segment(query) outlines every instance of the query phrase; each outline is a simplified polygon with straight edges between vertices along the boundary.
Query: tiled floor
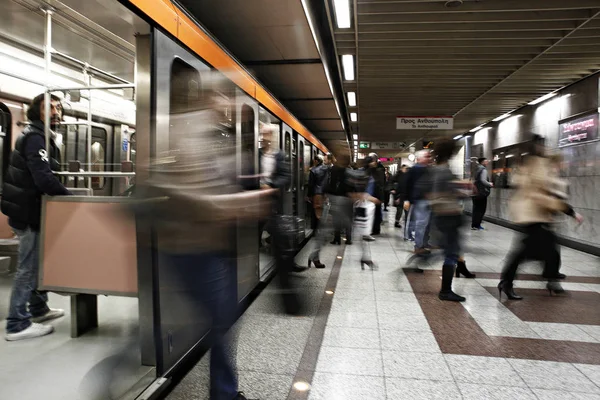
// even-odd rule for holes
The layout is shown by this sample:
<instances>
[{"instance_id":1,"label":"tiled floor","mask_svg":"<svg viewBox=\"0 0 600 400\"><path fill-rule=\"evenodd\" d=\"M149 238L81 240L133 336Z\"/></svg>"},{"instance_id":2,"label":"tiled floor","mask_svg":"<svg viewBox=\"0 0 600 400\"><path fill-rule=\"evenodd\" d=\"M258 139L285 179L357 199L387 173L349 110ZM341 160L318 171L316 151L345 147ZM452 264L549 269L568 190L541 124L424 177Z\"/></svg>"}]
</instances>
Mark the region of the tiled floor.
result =
<instances>
[{"instance_id":1,"label":"tiled floor","mask_svg":"<svg viewBox=\"0 0 600 400\"><path fill-rule=\"evenodd\" d=\"M424 264L425 274L419 274L403 269L410 254L410 245L401 239L401 232L388 224L370 248L379 270L360 270L360 246L346 246L330 308L325 293L338 249L335 245L326 247L321 258L327 265L328 269L307 271L301 277L310 305L307 316L292 317L280 314L276 283L271 283L235 326L238 336L238 369L241 388L249 398L272 399L350 400L357 399L600 399L600 325L599 262L597 258L566 248L562 250L564 272L569 275L565 288L570 292L560 297L549 297L543 282L531 280L523 274L514 286L526 298L517 305L504 299L499 302L495 286L514 233L507 229L488 224L483 232L463 231L469 270L485 275L474 280L455 279L454 290L468 298L463 304L441 302L436 298L439 288L441 263L433 260ZM207 399L207 362L206 357L171 394L169 399ZM310 390L300 394L292 385L298 378L298 367L308 370ZM321 345L315 365L304 365L303 353L316 343ZM570 307L585 307L580 321L572 321L564 313ZM528 263L520 270L524 274L540 274L540 267L535 263ZM546 314L555 314L550 322L541 321L530 314ZM321 334L315 328L324 311L327 319ZM556 362L561 359L577 360L581 358L586 362ZM298 260L307 255L305 249Z\"/></svg>"}]
</instances>

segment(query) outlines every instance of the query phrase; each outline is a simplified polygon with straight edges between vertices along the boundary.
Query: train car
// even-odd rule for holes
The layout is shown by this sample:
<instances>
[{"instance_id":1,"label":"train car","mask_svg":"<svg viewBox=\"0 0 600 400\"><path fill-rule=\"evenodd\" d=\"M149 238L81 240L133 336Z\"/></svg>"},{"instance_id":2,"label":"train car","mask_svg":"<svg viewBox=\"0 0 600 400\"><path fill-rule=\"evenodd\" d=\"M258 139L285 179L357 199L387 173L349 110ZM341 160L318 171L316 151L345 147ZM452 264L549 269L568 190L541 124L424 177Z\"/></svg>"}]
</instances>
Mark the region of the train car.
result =
<instances>
[{"instance_id":1,"label":"train car","mask_svg":"<svg viewBox=\"0 0 600 400\"><path fill-rule=\"evenodd\" d=\"M222 71L236 88L229 115L231 123L221 128L235 140L237 155L235 169L238 175L259 170L260 128L266 125L279 132L277 145L285 151L293 179L285 191L284 211L306 220L298 243L310 236L310 212L305 201L306 183L311 162L318 154L326 154L327 148L313 135L261 84L194 19L175 3L165 0L102 1L98 0L3 0L6 13L0 16L0 149L2 176L6 168L11 147L25 125L28 102L37 94L47 92L61 97L65 116L55 139L61 150L63 171L57 174L76 195L63 198L45 198L42 217L40 265L40 288L70 296L71 319L62 323L69 325L73 341L95 329L94 344L110 343L103 335L97 309L126 307L119 301L135 301L136 311L127 321L140 330L136 341L141 361L140 368L132 374L146 378L147 386L138 383L134 391L165 380L183 360L201 348L208 331L209 321L197 321L172 285L171 272L153 253L156 238L150 237L151 247L140 247L137 243L146 242L148 232L115 212L127 202L133 185L147 178L139 167L169 148L169 117L174 112L173 93L185 91L187 96L201 96L204 89L199 73L212 69ZM239 223L236 237L238 300L243 305L249 294L273 273L273 261L268 244L268 234L259 231L259 223ZM4 217L0 222L0 255L14 256L14 237ZM0 290L10 291L10 275L3 275ZM57 379L68 386L63 375ZM91 366L82 362L83 369Z\"/></svg>"}]
</instances>

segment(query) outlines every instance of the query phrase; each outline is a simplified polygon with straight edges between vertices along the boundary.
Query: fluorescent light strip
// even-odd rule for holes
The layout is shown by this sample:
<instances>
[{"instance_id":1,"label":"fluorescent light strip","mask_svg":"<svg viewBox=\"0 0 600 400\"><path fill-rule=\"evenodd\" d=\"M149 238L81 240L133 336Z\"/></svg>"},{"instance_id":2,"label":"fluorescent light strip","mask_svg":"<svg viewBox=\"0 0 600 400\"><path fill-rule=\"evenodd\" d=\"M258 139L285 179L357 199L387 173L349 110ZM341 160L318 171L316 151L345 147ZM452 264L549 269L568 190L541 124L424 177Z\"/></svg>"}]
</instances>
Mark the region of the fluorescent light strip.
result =
<instances>
[{"instance_id":1,"label":"fluorescent light strip","mask_svg":"<svg viewBox=\"0 0 600 400\"><path fill-rule=\"evenodd\" d=\"M355 147L358 146L358 141L356 140L354 140L354 145Z\"/></svg>"},{"instance_id":2,"label":"fluorescent light strip","mask_svg":"<svg viewBox=\"0 0 600 400\"><path fill-rule=\"evenodd\" d=\"M464 136L462 135L458 135L453 138L454 140L458 140L462 138Z\"/></svg>"},{"instance_id":3,"label":"fluorescent light strip","mask_svg":"<svg viewBox=\"0 0 600 400\"><path fill-rule=\"evenodd\" d=\"M352 112L351 114L350 112L350 117L352 122L356 122L357 120L357 114L356 112Z\"/></svg>"},{"instance_id":4,"label":"fluorescent light strip","mask_svg":"<svg viewBox=\"0 0 600 400\"><path fill-rule=\"evenodd\" d=\"M349 0L334 0L334 8L336 19L338 29L339 28L350 28L351 24Z\"/></svg>"},{"instance_id":5,"label":"fluorescent light strip","mask_svg":"<svg viewBox=\"0 0 600 400\"><path fill-rule=\"evenodd\" d=\"M346 55L342 55L342 63L344 71L344 79L348 81L354 81L355 77L354 70L354 59L353 55L349 54L344 54Z\"/></svg>"},{"instance_id":6,"label":"fluorescent light strip","mask_svg":"<svg viewBox=\"0 0 600 400\"><path fill-rule=\"evenodd\" d=\"M476 132L483 128L483 126L484 124L481 125L476 127L470 130L469 132Z\"/></svg>"},{"instance_id":7,"label":"fluorescent light strip","mask_svg":"<svg viewBox=\"0 0 600 400\"><path fill-rule=\"evenodd\" d=\"M558 93L556 92L552 92L554 93L549 93L527 104L530 105L535 105L551 98L557 95Z\"/></svg>"},{"instance_id":8,"label":"fluorescent light strip","mask_svg":"<svg viewBox=\"0 0 600 400\"><path fill-rule=\"evenodd\" d=\"M349 106L352 107L356 106L356 93L354 92L348 92L347 94Z\"/></svg>"},{"instance_id":9,"label":"fluorescent light strip","mask_svg":"<svg viewBox=\"0 0 600 400\"><path fill-rule=\"evenodd\" d=\"M492 121L497 122L507 118L510 116L510 112L505 114L504 114L492 120Z\"/></svg>"},{"instance_id":10,"label":"fluorescent light strip","mask_svg":"<svg viewBox=\"0 0 600 400\"><path fill-rule=\"evenodd\" d=\"M353 134L353 138L354 140L358 140L358 135L357 134Z\"/></svg>"}]
</instances>

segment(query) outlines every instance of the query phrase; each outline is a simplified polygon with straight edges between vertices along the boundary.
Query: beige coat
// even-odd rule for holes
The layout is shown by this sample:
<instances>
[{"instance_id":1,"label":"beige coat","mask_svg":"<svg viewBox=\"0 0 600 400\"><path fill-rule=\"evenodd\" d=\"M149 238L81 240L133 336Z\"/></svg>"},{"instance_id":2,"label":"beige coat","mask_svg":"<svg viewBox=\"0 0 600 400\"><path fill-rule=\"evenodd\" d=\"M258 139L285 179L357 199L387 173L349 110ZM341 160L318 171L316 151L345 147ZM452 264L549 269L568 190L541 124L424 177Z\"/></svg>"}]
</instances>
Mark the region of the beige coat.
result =
<instances>
[{"instance_id":1,"label":"beige coat","mask_svg":"<svg viewBox=\"0 0 600 400\"><path fill-rule=\"evenodd\" d=\"M510 202L510 210L513 221L518 224L547 223L553 223L556 213L564 212L568 210L568 204L556 194L556 189L563 188L565 183L551 173L551 166L548 159L542 157L530 156L526 160L522 167L515 175L514 180L514 184L517 189Z\"/></svg>"}]
</instances>

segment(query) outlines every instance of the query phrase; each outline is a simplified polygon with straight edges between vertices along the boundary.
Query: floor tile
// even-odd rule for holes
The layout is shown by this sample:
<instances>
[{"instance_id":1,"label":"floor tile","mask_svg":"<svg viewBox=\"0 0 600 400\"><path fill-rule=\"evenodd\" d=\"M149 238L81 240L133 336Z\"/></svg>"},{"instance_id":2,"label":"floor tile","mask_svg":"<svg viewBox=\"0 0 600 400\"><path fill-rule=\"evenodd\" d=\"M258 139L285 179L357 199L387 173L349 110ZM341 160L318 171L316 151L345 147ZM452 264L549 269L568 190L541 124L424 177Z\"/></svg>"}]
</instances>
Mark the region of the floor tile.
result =
<instances>
[{"instance_id":1,"label":"floor tile","mask_svg":"<svg viewBox=\"0 0 600 400\"><path fill-rule=\"evenodd\" d=\"M600 400L600 395L598 395L587 393L567 392L554 390L540 389L532 389L538 400Z\"/></svg>"},{"instance_id":2,"label":"floor tile","mask_svg":"<svg viewBox=\"0 0 600 400\"><path fill-rule=\"evenodd\" d=\"M409 351L434 353L441 353L441 351L433 333L426 331L410 331L388 330L380 330L381 340L381 347L384 349L411 352Z\"/></svg>"},{"instance_id":3,"label":"floor tile","mask_svg":"<svg viewBox=\"0 0 600 400\"><path fill-rule=\"evenodd\" d=\"M237 349L237 368L244 370L250 370L260 372L280 374L295 374L299 364L304 348L305 342L299 346L288 348L284 348L270 347L266 346L261 348L254 345L242 345L238 344Z\"/></svg>"},{"instance_id":4,"label":"floor tile","mask_svg":"<svg viewBox=\"0 0 600 400\"><path fill-rule=\"evenodd\" d=\"M577 325L578 327L589 335L593 337L597 340L600 341L600 326L594 325Z\"/></svg>"},{"instance_id":5,"label":"floor tile","mask_svg":"<svg viewBox=\"0 0 600 400\"><path fill-rule=\"evenodd\" d=\"M330 326L349 327L358 328L377 328L379 324L376 313L364 313L348 311L336 311L332 310L328 316L327 325Z\"/></svg>"},{"instance_id":6,"label":"floor tile","mask_svg":"<svg viewBox=\"0 0 600 400\"><path fill-rule=\"evenodd\" d=\"M379 350L367 349L358 349L322 346L319 356L316 368L316 372L324 372L344 374L366 375L375 376L383 376L381 352Z\"/></svg>"},{"instance_id":7,"label":"floor tile","mask_svg":"<svg viewBox=\"0 0 600 400\"><path fill-rule=\"evenodd\" d=\"M537 400L531 389L527 388L500 386L493 386L465 383L459 382L458 384L464 400L505 400L509 399L520 400Z\"/></svg>"},{"instance_id":8,"label":"floor tile","mask_svg":"<svg viewBox=\"0 0 600 400\"><path fill-rule=\"evenodd\" d=\"M406 316L399 316L387 314L379 314L377 317L381 329L397 330L402 331L432 331L424 315Z\"/></svg>"},{"instance_id":9,"label":"floor tile","mask_svg":"<svg viewBox=\"0 0 600 400\"><path fill-rule=\"evenodd\" d=\"M245 396L251 399L258 398L262 400L280 400L286 398L292 386L294 376L290 374L286 375L276 374L270 374L253 371L241 371L238 373L239 377L239 388L244 392Z\"/></svg>"},{"instance_id":10,"label":"floor tile","mask_svg":"<svg viewBox=\"0 0 600 400\"><path fill-rule=\"evenodd\" d=\"M522 360L512 359L508 359L509 362L530 388L549 389L567 391L574 391L588 393L600 393L600 388L596 385L581 372L571 364L545 361Z\"/></svg>"},{"instance_id":11,"label":"floor tile","mask_svg":"<svg viewBox=\"0 0 600 400\"><path fill-rule=\"evenodd\" d=\"M338 311L361 312L366 312L375 313L376 309L376 304L374 300L370 299L357 300L349 299L337 298L339 299L334 298L331 309L331 311Z\"/></svg>"},{"instance_id":12,"label":"floor tile","mask_svg":"<svg viewBox=\"0 0 600 400\"><path fill-rule=\"evenodd\" d=\"M400 317L405 316L424 316L423 312L418 302L406 302L384 301L377 301L376 305L377 309L377 313L380 315L391 315Z\"/></svg>"},{"instance_id":13,"label":"floor tile","mask_svg":"<svg viewBox=\"0 0 600 400\"><path fill-rule=\"evenodd\" d=\"M378 329L370 329L358 328L340 327L328 326L325 332L322 346L355 348L376 349L380 349L380 338Z\"/></svg>"},{"instance_id":14,"label":"floor tile","mask_svg":"<svg viewBox=\"0 0 600 400\"><path fill-rule=\"evenodd\" d=\"M391 378L386 377L385 379L387 395L388 399L434 400L458 400L462 398L457 386L454 382L446 381L423 380Z\"/></svg>"},{"instance_id":15,"label":"floor tile","mask_svg":"<svg viewBox=\"0 0 600 400\"><path fill-rule=\"evenodd\" d=\"M532 330L525 322L515 323L507 323L501 320L483 319L477 318L476 322L488 336L503 336L510 337L533 338L539 338L539 335Z\"/></svg>"},{"instance_id":16,"label":"floor tile","mask_svg":"<svg viewBox=\"0 0 600 400\"><path fill-rule=\"evenodd\" d=\"M312 385L309 395L309 400L362 400L366 399L379 400L385 400L384 377L348 375L316 372L313 378Z\"/></svg>"},{"instance_id":17,"label":"floor tile","mask_svg":"<svg viewBox=\"0 0 600 400\"><path fill-rule=\"evenodd\" d=\"M444 355L445 358L454 377L457 382L471 383L485 385L511 386L518 387L526 387L525 383L512 367L506 359L502 358L456 355Z\"/></svg>"},{"instance_id":18,"label":"floor tile","mask_svg":"<svg viewBox=\"0 0 600 400\"><path fill-rule=\"evenodd\" d=\"M600 387L600 365L580 364L574 364L575 367L584 374L584 375L598 386Z\"/></svg>"},{"instance_id":19,"label":"floor tile","mask_svg":"<svg viewBox=\"0 0 600 400\"><path fill-rule=\"evenodd\" d=\"M536 332L542 339L567 341L590 342L599 342L595 338L589 335L576 325L556 323L549 323L527 322L530 328Z\"/></svg>"},{"instance_id":20,"label":"floor tile","mask_svg":"<svg viewBox=\"0 0 600 400\"><path fill-rule=\"evenodd\" d=\"M413 294L415 293L394 291L378 290L375 294L376 299L379 303L380 301L389 302L394 302L411 303L418 304L417 297Z\"/></svg>"},{"instance_id":21,"label":"floor tile","mask_svg":"<svg viewBox=\"0 0 600 400\"><path fill-rule=\"evenodd\" d=\"M395 377L411 379L420 379L446 381L453 381L452 376L441 354L417 352L407 352L383 350L383 356L385 375L387 377Z\"/></svg>"}]
</instances>

